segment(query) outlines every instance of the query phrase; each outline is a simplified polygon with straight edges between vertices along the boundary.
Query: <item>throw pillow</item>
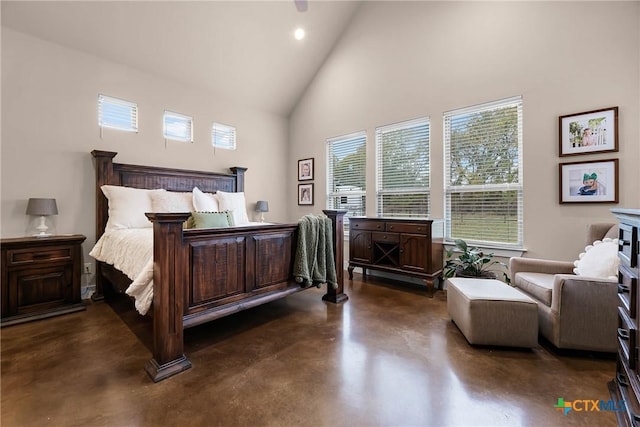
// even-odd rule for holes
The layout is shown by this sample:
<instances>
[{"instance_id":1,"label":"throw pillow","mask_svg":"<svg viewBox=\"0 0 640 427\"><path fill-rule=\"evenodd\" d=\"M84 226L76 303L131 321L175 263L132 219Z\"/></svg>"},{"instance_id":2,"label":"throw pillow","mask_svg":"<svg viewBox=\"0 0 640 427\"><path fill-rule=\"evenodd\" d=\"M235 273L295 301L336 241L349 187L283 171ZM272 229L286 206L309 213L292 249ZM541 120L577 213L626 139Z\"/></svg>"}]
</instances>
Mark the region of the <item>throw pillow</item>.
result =
<instances>
[{"instance_id":1,"label":"throw pillow","mask_svg":"<svg viewBox=\"0 0 640 427\"><path fill-rule=\"evenodd\" d=\"M192 228L215 228L228 227L233 226L233 221L232 216L230 212L192 212L192 215L194 227Z\"/></svg>"},{"instance_id":2,"label":"throw pillow","mask_svg":"<svg viewBox=\"0 0 640 427\"><path fill-rule=\"evenodd\" d=\"M235 225L241 225L249 223L248 216L246 210L246 201L244 192L228 193L229 192L218 191L216 194L218 198L220 210L224 210L231 211L233 215Z\"/></svg>"},{"instance_id":3,"label":"throw pillow","mask_svg":"<svg viewBox=\"0 0 640 427\"><path fill-rule=\"evenodd\" d=\"M105 229L107 231L132 228L145 228L152 227L152 224L144 214L153 211L151 195L160 193L166 191L162 189L151 190L120 186L104 185L100 187L108 200L108 213L109 217Z\"/></svg>"},{"instance_id":4,"label":"throw pillow","mask_svg":"<svg viewBox=\"0 0 640 427\"><path fill-rule=\"evenodd\" d=\"M204 212L216 212L220 210L217 196L215 194L207 193L202 192L198 187L194 187L192 191L193 195L193 204L195 211Z\"/></svg>"},{"instance_id":5,"label":"throw pillow","mask_svg":"<svg viewBox=\"0 0 640 427\"><path fill-rule=\"evenodd\" d=\"M601 278L617 279L619 259L618 256L618 239L605 238L601 241L597 240L593 244L586 247L584 252L579 255L579 259L574 262L575 267L573 271L577 275Z\"/></svg>"},{"instance_id":6,"label":"throw pillow","mask_svg":"<svg viewBox=\"0 0 640 427\"><path fill-rule=\"evenodd\" d=\"M191 192L179 192L165 191L151 194L153 212L159 212L178 213L194 211L193 202L193 196Z\"/></svg>"}]
</instances>

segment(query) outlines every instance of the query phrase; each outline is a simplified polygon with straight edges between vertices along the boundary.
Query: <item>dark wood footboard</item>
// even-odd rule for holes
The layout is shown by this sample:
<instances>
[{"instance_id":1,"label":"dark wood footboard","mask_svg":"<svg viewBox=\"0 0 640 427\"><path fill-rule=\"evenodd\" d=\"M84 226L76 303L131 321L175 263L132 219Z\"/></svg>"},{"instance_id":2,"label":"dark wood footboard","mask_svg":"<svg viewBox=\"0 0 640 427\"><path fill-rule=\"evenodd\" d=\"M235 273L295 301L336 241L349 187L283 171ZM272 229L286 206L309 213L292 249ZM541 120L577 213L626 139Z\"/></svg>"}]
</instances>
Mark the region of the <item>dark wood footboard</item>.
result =
<instances>
[{"instance_id":1,"label":"dark wood footboard","mask_svg":"<svg viewBox=\"0 0 640 427\"><path fill-rule=\"evenodd\" d=\"M153 224L154 247L153 304L153 357L144 368L155 383L190 368L191 363L184 353L184 329L272 301L303 290L293 279L293 265L297 236L297 224L277 224L215 229L183 229L183 223L191 213L148 213L147 216ZM100 188L104 184L144 188L164 188L170 191L190 191L196 185L204 191L244 191L244 168L231 168L233 174L222 174L112 163L114 152L92 151L96 164L96 239L102 235L108 218L108 204ZM329 285L322 299L335 304L348 300L343 284L344 242L343 219L346 211L324 210L332 223L334 253L338 285L336 289ZM110 266L97 262L96 274L97 290L94 300L102 298L102 287L113 282L121 292L124 286L123 276Z\"/></svg>"}]
</instances>

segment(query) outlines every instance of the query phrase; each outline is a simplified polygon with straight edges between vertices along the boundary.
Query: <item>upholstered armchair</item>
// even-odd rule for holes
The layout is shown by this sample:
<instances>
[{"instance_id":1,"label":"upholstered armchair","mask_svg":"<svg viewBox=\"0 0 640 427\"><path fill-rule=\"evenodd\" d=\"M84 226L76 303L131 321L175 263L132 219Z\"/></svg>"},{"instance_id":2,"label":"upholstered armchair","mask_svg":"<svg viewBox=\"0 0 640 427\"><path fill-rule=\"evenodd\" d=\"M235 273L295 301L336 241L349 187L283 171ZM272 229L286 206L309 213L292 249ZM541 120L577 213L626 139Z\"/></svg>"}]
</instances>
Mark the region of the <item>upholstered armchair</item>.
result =
<instances>
[{"instance_id":1,"label":"upholstered armchair","mask_svg":"<svg viewBox=\"0 0 640 427\"><path fill-rule=\"evenodd\" d=\"M566 262L518 257L510 258L509 267L512 284L538 303L539 333L558 348L610 352L615 352L617 348L616 342L618 322L617 279L613 277L603 278L574 274L574 262ZM618 237L617 224L599 223L588 226L586 245L591 245L594 241L609 238L614 239Z\"/></svg>"}]
</instances>

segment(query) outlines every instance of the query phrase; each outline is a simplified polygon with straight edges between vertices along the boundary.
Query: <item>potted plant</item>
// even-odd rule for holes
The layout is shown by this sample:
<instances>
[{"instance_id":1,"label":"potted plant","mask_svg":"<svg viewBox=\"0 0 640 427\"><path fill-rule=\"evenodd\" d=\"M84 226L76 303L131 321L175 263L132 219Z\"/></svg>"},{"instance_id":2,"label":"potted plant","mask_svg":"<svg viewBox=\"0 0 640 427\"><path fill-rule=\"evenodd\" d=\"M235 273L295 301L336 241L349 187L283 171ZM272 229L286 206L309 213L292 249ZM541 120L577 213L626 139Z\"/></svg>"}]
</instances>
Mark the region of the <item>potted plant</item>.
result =
<instances>
[{"instance_id":1,"label":"potted plant","mask_svg":"<svg viewBox=\"0 0 640 427\"><path fill-rule=\"evenodd\" d=\"M457 277L486 278L496 278L495 272L490 271L490 267L496 265L507 266L503 263L494 259L494 253L485 253L477 247L469 247L465 241L461 239L455 239L455 247L447 251L447 260L444 269L444 278ZM452 258L456 248L460 253L456 258Z\"/></svg>"}]
</instances>

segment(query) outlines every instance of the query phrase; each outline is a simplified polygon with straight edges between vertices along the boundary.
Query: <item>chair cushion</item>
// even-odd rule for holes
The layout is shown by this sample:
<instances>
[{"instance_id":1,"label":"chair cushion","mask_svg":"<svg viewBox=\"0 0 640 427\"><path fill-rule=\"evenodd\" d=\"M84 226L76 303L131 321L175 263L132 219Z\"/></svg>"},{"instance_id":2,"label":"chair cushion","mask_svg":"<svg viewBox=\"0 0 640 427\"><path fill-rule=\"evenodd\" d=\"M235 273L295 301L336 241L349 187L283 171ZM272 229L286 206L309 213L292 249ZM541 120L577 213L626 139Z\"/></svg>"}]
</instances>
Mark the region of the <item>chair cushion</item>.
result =
<instances>
[{"instance_id":1,"label":"chair cushion","mask_svg":"<svg viewBox=\"0 0 640 427\"><path fill-rule=\"evenodd\" d=\"M608 278L617 279L619 259L618 256L618 239L605 238L601 241L597 240L585 248L585 252L581 253L578 260L574 262L575 267L573 271L577 275L594 277L599 278Z\"/></svg>"},{"instance_id":2,"label":"chair cushion","mask_svg":"<svg viewBox=\"0 0 640 427\"><path fill-rule=\"evenodd\" d=\"M514 282L515 286L521 289L545 304L551 307L552 293L555 275L544 273L520 272L515 275Z\"/></svg>"}]
</instances>

